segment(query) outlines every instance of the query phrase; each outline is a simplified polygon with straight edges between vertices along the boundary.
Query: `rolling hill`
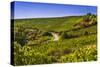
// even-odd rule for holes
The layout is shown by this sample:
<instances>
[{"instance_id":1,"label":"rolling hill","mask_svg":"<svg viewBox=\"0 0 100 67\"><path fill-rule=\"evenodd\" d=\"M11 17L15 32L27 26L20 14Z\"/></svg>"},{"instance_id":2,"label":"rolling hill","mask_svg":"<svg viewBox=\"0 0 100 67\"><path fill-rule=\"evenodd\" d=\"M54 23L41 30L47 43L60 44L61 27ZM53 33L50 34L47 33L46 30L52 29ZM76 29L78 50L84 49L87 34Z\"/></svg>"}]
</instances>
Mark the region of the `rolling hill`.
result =
<instances>
[{"instance_id":1,"label":"rolling hill","mask_svg":"<svg viewBox=\"0 0 100 67\"><path fill-rule=\"evenodd\" d=\"M14 25L12 25L11 29L15 31L11 32L14 33L14 41L12 46L14 47L14 63L15 65L38 64L58 63L73 62L93 61L95 61L97 60L97 51L96 47L97 41L97 19L96 15L90 14L86 14L88 15L80 16L71 16L65 17L47 18L40 18L22 19L16 19L12 21L14 21ZM58 40L54 41L54 36L51 34L54 33L60 38Z\"/></svg>"}]
</instances>

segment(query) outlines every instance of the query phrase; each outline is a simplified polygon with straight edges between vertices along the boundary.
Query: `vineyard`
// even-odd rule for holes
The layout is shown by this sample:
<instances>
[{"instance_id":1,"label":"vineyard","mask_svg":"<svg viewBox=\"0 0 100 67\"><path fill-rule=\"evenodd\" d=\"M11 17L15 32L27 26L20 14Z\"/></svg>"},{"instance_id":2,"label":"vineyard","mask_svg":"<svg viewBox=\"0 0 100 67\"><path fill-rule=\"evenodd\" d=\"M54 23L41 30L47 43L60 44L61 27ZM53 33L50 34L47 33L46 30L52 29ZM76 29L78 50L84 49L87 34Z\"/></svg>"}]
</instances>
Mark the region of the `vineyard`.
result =
<instances>
[{"instance_id":1,"label":"vineyard","mask_svg":"<svg viewBox=\"0 0 100 67\"><path fill-rule=\"evenodd\" d=\"M11 29L15 31L11 32L14 33L14 40L12 46L14 47L13 51L14 59L14 65L21 65L38 64L45 64L58 63L81 62L92 61L96 61L97 59L97 19L96 15L89 13L88 14L81 16L70 16L66 17L48 18L41 18L19 19L15 19L14 22L14 26L11 27ZM54 39L55 37L56 39L56 40ZM58 40L57 38L58 36Z\"/></svg>"}]
</instances>

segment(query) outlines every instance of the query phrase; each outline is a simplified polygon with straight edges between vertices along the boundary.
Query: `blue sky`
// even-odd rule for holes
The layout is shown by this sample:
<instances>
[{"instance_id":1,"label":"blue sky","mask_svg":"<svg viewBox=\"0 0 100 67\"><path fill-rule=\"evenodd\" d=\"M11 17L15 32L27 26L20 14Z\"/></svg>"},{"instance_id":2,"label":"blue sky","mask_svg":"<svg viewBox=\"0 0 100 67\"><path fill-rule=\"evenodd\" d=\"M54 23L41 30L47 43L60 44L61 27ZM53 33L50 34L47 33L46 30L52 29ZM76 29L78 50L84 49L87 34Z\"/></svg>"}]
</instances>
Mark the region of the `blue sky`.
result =
<instances>
[{"instance_id":1,"label":"blue sky","mask_svg":"<svg viewBox=\"0 0 100 67\"><path fill-rule=\"evenodd\" d=\"M43 3L29 2L22 2L16 1L11 3L13 4L11 8L12 12L13 15L14 13L14 17L15 19L28 18L42 18L51 17L55 17L70 16L84 15L87 13L91 13L96 14L97 11L97 7L95 6L87 6L75 5L61 4L55 4Z\"/></svg>"}]
</instances>

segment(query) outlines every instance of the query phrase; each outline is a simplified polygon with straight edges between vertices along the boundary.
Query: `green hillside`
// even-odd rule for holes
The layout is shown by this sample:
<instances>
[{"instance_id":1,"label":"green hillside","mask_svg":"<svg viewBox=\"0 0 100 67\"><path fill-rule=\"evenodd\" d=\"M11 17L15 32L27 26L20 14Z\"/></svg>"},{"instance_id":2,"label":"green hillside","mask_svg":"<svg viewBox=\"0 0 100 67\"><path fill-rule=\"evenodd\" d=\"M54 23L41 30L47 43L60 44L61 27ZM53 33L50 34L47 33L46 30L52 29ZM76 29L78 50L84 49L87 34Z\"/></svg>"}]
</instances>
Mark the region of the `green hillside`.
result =
<instances>
[{"instance_id":1,"label":"green hillside","mask_svg":"<svg viewBox=\"0 0 100 67\"><path fill-rule=\"evenodd\" d=\"M41 18L23 19L18 19L14 20L14 26L11 27L12 31L14 28L14 41L12 45L14 48L14 65L19 65L36 64L42 64L57 63L74 62L94 61L98 60L97 59L97 24L97 19L96 15L90 14L86 14L88 15L80 16L73 16L65 17L47 18Z\"/></svg>"}]
</instances>

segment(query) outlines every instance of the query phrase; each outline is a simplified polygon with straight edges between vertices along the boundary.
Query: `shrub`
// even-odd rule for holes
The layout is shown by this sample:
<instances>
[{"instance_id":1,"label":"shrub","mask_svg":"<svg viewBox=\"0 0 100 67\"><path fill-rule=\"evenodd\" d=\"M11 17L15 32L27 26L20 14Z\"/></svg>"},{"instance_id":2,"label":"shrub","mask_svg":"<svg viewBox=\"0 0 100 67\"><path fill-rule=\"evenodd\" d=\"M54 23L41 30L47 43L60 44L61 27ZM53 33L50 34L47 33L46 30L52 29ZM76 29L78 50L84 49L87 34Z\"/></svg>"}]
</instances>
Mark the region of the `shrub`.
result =
<instances>
[{"instance_id":1,"label":"shrub","mask_svg":"<svg viewBox=\"0 0 100 67\"><path fill-rule=\"evenodd\" d=\"M96 61L97 59L97 53L96 46L94 45L90 45L92 46L88 46L86 47L80 48L77 50L76 50L72 53L61 57L58 61L61 62L77 62L90 61Z\"/></svg>"},{"instance_id":2,"label":"shrub","mask_svg":"<svg viewBox=\"0 0 100 67\"><path fill-rule=\"evenodd\" d=\"M62 32L61 37L61 39L65 39L71 37L65 32L66 31Z\"/></svg>"}]
</instances>

